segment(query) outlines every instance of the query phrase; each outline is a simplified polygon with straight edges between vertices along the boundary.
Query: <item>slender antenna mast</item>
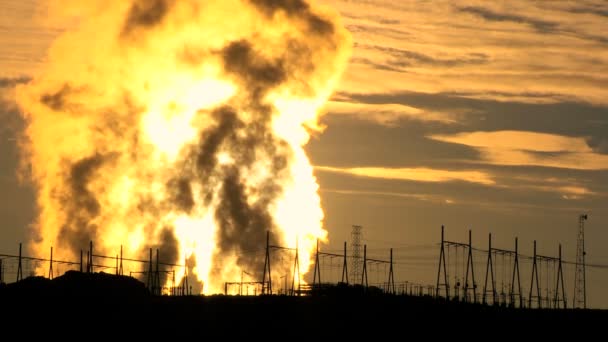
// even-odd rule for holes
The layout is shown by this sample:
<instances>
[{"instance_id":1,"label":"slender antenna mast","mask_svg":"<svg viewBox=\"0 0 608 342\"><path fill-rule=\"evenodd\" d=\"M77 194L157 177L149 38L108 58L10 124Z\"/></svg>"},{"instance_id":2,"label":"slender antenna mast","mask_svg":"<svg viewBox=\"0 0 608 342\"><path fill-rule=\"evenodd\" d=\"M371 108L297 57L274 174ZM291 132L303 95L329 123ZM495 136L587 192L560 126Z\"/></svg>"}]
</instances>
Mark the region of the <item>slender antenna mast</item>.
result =
<instances>
[{"instance_id":1,"label":"slender antenna mast","mask_svg":"<svg viewBox=\"0 0 608 342\"><path fill-rule=\"evenodd\" d=\"M358 280L361 279L362 273L362 253L361 236L362 226L356 225L352 225L351 239L352 261L352 265L351 269L353 273L351 280L352 279Z\"/></svg>"},{"instance_id":2,"label":"slender antenna mast","mask_svg":"<svg viewBox=\"0 0 608 342\"><path fill-rule=\"evenodd\" d=\"M585 256L586 254L584 246L584 224L588 217L586 213L579 216L579 226L577 244L576 266L575 277L575 286L573 302L573 308L586 308L586 294L585 271Z\"/></svg>"}]
</instances>

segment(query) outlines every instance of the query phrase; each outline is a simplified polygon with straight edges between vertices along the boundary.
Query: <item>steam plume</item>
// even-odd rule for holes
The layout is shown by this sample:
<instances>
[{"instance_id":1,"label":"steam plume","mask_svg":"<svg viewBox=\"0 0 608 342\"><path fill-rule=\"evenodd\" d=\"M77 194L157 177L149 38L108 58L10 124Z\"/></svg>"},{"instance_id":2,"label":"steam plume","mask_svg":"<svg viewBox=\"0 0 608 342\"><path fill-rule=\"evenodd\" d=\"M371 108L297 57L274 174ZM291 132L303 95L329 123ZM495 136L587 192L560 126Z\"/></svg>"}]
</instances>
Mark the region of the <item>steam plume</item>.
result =
<instances>
[{"instance_id":1,"label":"steam plume","mask_svg":"<svg viewBox=\"0 0 608 342\"><path fill-rule=\"evenodd\" d=\"M319 109L331 94L346 63L350 48L349 36L334 15L303 0L223 0L219 1L119 0L99 2L62 1L65 11L74 10L81 15L80 25L57 39L51 48L45 70L18 90L18 101L28 125L22 145L25 161L30 163L38 193L39 214L33 251L43 255L51 245L58 246L59 257L73 258L93 239L102 253L112 254L125 243L126 253L137 254L150 247L158 247L166 262L182 262L186 257L196 261L194 276L207 283L206 292L219 291L222 283L236 277L241 270L259 274L264 254L254 253L265 245L265 232L270 229L274 242L293 246L298 236L303 272L307 271L316 238L325 239L327 234L322 225L323 216L312 169L302 147L308 142L309 130L317 127Z\"/></svg>"}]
</instances>

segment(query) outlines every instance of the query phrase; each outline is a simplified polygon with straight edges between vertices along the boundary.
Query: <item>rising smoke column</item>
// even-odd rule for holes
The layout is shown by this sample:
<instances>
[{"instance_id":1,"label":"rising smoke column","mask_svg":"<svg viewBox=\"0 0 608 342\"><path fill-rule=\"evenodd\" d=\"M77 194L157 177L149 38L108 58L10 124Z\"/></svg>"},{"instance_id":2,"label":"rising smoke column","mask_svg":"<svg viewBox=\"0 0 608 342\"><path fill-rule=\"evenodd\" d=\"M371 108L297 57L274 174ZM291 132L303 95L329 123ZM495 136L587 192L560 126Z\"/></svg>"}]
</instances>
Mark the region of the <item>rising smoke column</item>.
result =
<instances>
[{"instance_id":1,"label":"rising smoke column","mask_svg":"<svg viewBox=\"0 0 608 342\"><path fill-rule=\"evenodd\" d=\"M159 0L67 1L54 1L64 13L79 14L79 25L59 37L51 47L45 68L28 84L18 88L18 101L28 125L22 143L24 163L29 164L38 195L39 218L35 224L34 254L45 255L53 245L59 258L73 259L94 239L98 253L114 255L123 243L126 255L142 255L147 248L159 248L164 262L180 262L188 256L195 276L205 283L205 292L218 292L223 281L236 280L241 270L259 275L264 254L251 253L264 247L266 230L272 231L272 242L292 246L299 240L302 273L308 269L316 238L325 239L327 234L322 225L323 215L312 168L302 148L308 141L309 130L317 128L318 110L332 93L350 53L350 37L334 15L303 0Z\"/></svg>"}]
</instances>

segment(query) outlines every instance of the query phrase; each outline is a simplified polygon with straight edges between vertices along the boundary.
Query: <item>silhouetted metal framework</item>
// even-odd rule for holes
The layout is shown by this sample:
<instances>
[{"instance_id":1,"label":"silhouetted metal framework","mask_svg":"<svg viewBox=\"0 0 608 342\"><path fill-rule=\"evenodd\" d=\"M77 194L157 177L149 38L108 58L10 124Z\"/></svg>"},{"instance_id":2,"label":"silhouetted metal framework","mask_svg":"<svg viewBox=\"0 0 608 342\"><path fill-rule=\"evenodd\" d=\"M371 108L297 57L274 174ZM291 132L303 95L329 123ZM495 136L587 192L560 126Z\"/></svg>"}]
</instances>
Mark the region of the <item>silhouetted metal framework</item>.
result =
<instances>
[{"instance_id":1,"label":"silhouetted metal framework","mask_svg":"<svg viewBox=\"0 0 608 342\"><path fill-rule=\"evenodd\" d=\"M49 279L53 279L53 247L50 247L50 254L49 271Z\"/></svg>"},{"instance_id":2,"label":"silhouetted metal framework","mask_svg":"<svg viewBox=\"0 0 608 342\"><path fill-rule=\"evenodd\" d=\"M489 245L485 280L482 299L482 303L485 304L487 303L486 299L487 293L487 288L488 276L490 276L492 289L491 288L492 296L492 303L496 305L496 288L495 284L493 260L492 241L491 234L489 234Z\"/></svg>"},{"instance_id":3,"label":"silhouetted metal framework","mask_svg":"<svg viewBox=\"0 0 608 342\"><path fill-rule=\"evenodd\" d=\"M347 244L345 240L344 245L344 254L343 265L342 278L342 282L347 284L348 286L349 280L348 275L347 256Z\"/></svg>"},{"instance_id":4,"label":"silhouetted metal framework","mask_svg":"<svg viewBox=\"0 0 608 342\"><path fill-rule=\"evenodd\" d=\"M388 277L386 283L386 292L391 293L396 293L395 279L393 265L393 248L390 249L389 260L372 259L367 257L367 245L363 245L363 260L362 265L361 280L360 284L365 288L369 287L367 267L368 263L389 265ZM339 258L343 258L342 269L342 283L349 284L348 275L348 257L346 247L346 242L344 242L344 254L327 253L319 251L317 246L317 250L315 254L315 266L313 272L313 288L321 286L321 257Z\"/></svg>"},{"instance_id":5,"label":"silhouetted metal framework","mask_svg":"<svg viewBox=\"0 0 608 342\"><path fill-rule=\"evenodd\" d=\"M123 255L123 248L121 244L120 254L113 257L87 253L87 257L88 261L87 270L93 269L93 266L98 267L103 267L108 268L108 266L92 264L93 257L103 259L114 259L115 263L114 269L116 275L124 275L123 261L135 262L148 265L147 271L137 272L131 271L129 275L136 274L144 274L146 277L146 285L152 294L161 296L163 287L161 284L161 273L172 273L175 279L175 270L162 270L160 266L169 267L184 267L184 275L181 281L181 285L171 290L173 293L181 295L188 295L189 288L187 262L187 257L185 257L184 264L182 265L172 263L160 262L160 250L156 249L156 262L154 263L152 247L149 249L148 260L144 260L129 258L125 258ZM173 280L173 286L175 287L175 280ZM92 249L92 241L90 245Z\"/></svg>"},{"instance_id":6,"label":"silhouetted metal framework","mask_svg":"<svg viewBox=\"0 0 608 342\"><path fill-rule=\"evenodd\" d=\"M472 232L470 229L469 232L468 257L467 260L467 268L465 277L464 296L464 301L467 302L469 301L469 290L472 290L473 294L473 302L477 302L477 298L476 291L477 285L475 281L474 272L474 265L472 253ZM469 286L469 269L471 272L471 286Z\"/></svg>"},{"instance_id":7,"label":"silhouetted metal framework","mask_svg":"<svg viewBox=\"0 0 608 342\"><path fill-rule=\"evenodd\" d=\"M364 245L363 254L364 255L363 259L363 263L361 279L361 285L364 286L365 289L367 289L368 285L367 263L367 250L366 245Z\"/></svg>"},{"instance_id":8,"label":"silhouetted metal framework","mask_svg":"<svg viewBox=\"0 0 608 342\"><path fill-rule=\"evenodd\" d=\"M123 275L124 274L123 269L123 245L121 245L120 248L120 259L119 266L117 274L119 275Z\"/></svg>"},{"instance_id":9,"label":"silhouetted metal framework","mask_svg":"<svg viewBox=\"0 0 608 342\"><path fill-rule=\"evenodd\" d=\"M394 277L392 271L393 266L392 255L392 247L389 253L389 260L384 260L369 258L368 259L365 252L364 254L365 258L365 265L370 264L370 266L374 264L378 265L382 265L389 266L389 271L387 281L384 285L386 285L384 289L385 293L395 293L395 288ZM366 277L365 282L366 282L365 286L368 287L367 282L367 270L366 273ZM364 251L367 249L365 247ZM373 272L373 267L372 270Z\"/></svg>"},{"instance_id":10,"label":"silhouetted metal framework","mask_svg":"<svg viewBox=\"0 0 608 342\"><path fill-rule=\"evenodd\" d=\"M449 291L450 290L449 281L447 274L446 264L445 257L445 250L444 245L445 247L444 231L444 227L442 224L441 229L441 240L440 249L439 262L437 278L436 287L436 298L440 297L441 293L440 292L440 287L443 286L445 290L445 298L450 298ZM440 279L442 268L443 265L444 278L444 282L440 284ZM407 287L407 282L406 285Z\"/></svg>"},{"instance_id":11,"label":"silhouetted metal framework","mask_svg":"<svg viewBox=\"0 0 608 342\"><path fill-rule=\"evenodd\" d=\"M93 243L91 240L89 246L89 251L87 255L88 257L87 269L87 273L92 273L94 272L93 257Z\"/></svg>"},{"instance_id":12,"label":"silhouetted metal framework","mask_svg":"<svg viewBox=\"0 0 608 342\"><path fill-rule=\"evenodd\" d=\"M150 289L152 293L156 293L153 291L154 281L153 269L152 254L152 248L150 248L149 251L148 271L147 274L147 285L148 289Z\"/></svg>"},{"instance_id":13,"label":"silhouetted metal framework","mask_svg":"<svg viewBox=\"0 0 608 342\"><path fill-rule=\"evenodd\" d=\"M531 284L528 301L528 307L532 309L532 304L533 298L537 298L537 308L542 308L542 300L539 281L538 277L537 260L539 257L537 254L536 244L536 240L534 240L534 248L532 273L531 280ZM536 296L533 296L533 290L535 280L536 282Z\"/></svg>"},{"instance_id":14,"label":"silhouetted metal framework","mask_svg":"<svg viewBox=\"0 0 608 342\"><path fill-rule=\"evenodd\" d=\"M17 281L21 281L23 279L22 262L22 243L19 243L19 255L18 264L17 277Z\"/></svg>"},{"instance_id":15,"label":"silhouetted metal framework","mask_svg":"<svg viewBox=\"0 0 608 342\"><path fill-rule=\"evenodd\" d=\"M559 253L557 279L555 294L554 305L555 308L559 308L559 304L560 300L559 295L559 290L561 286L563 309L567 309L567 302L563 277L562 258L562 251L561 244L559 244Z\"/></svg>"},{"instance_id":16,"label":"silhouetted metal framework","mask_svg":"<svg viewBox=\"0 0 608 342\"><path fill-rule=\"evenodd\" d=\"M168 293L172 295L188 295L188 260L186 254L183 266L179 265L161 262L160 249L156 250L156 260L153 259L152 248L147 251L147 260L130 259L123 256L122 245L119 253L109 256L94 254L93 241L90 240L85 260L83 250L81 250L79 261L75 262L56 260L54 247L51 251L51 255L49 259L27 257L22 255L10 255L0 254L0 276L3 281L6 275L4 259L14 259L22 266L23 261L48 262L48 276L53 277L60 273L61 268L55 268L60 264L66 264L88 272L110 269L117 275L124 271L123 266L124 262L136 262L144 266L140 271L129 271L129 275L142 274L148 288L153 295L161 295L165 288L161 286L161 273L167 275L165 279L169 282L172 276L173 281ZM391 247L388 261L368 258L366 245L364 246L362 283L367 289L369 285L368 278L369 267L375 265L384 264L388 273L387 281L381 283L385 293L397 293L397 288L395 282L393 252ZM270 272L270 250L274 249L294 251L295 254L291 295L300 294L304 291L311 291L307 285L301 290L299 263L299 248L296 241L296 248L291 248L269 245L269 233L267 233L267 261L266 270ZM344 242L344 254L325 253L317 250L316 275L320 279L322 271L322 257L338 258L343 260L342 271L342 283L349 281L348 269L347 242ZM163 269L165 266L184 268L184 275L179 286L176 286L175 275L175 269ZM429 286L415 285L409 291L415 290L420 296ZM243 283L242 278L240 284L268 284L264 282L253 282ZM21 266L16 271L21 279L23 270ZM297 277L298 286L294 285ZM240 292L242 295L242 285L240 285ZM103 259L109 262L98 262Z\"/></svg>"},{"instance_id":17,"label":"silhouetted metal framework","mask_svg":"<svg viewBox=\"0 0 608 342\"><path fill-rule=\"evenodd\" d=\"M576 265L573 304L573 308L586 308L586 287L585 264L585 256L586 254L584 244L584 224L588 217L585 213L579 216L579 225L577 241Z\"/></svg>"},{"instance_id":18,"label":"silhouetted metal framework","mask_svg":"<svg viewBox=\"0 0 608 342\"><path fill-rule=\"evenodd\" d=\"M436 286L434 285L423 284L407 281L401 282L396 283L397 288L399 288L398 294L402 295L417 296L426 296L438 298L436 296Z\"/></svg>"},{"instance_id":19,"label":"silhouetted metal framework","mask_svg":"<svg viewBox=\"0 0 608 342\"><path fill-rule=\"evenodd\" d=\"M316 249L315 260L315 264L313 276L313 289L317 284L321 284L320 264L319 255L319 244L317 239Z\"/></svg>"},{"instance_id":20,"label":"silhouetted metal framework","mask_svg":"<svg viewBox=\"0 0 608 342\"><path fill-rule=\"evenodd\" d=\"M390 252L390 266L388 280L388 292L392 294L396 294L395 281L394 282L393 263L393 250L391 247Z\"/></svg>"},{"instance_id":21,"label":"silhouetted metal framework","mask_svg":"<svg viewBox=\"0 0 608 342\"><path fill-rule=\"evenodd\" d=\"M353 225L351 235L352 265L351 269L353 277L352 278L355 283L362 275L361 249L361 238L362 226L357 225Z\"/></svg>"},{"instance_id":22,"label":"silhouetted metal framework","mask_svg":"<svg viewBox=\"0 0 608 342\"><path fill-rule=\"evenodd\" d=\"M81 273L86 267L86 272L92 272L95 268L102 269L113 269L117 275L122 273L123 261L136 262L142 264L151 264L152 259L146 260L123 258L122 247L120 255L110 256L97 255L93 253L93 242L90 240L86 260L86 265L84 263L83 252L81 249L79 261L75 262L55 259L54 252L54 247L50 247L50 255L48 259L43 258L27 257L22 254L22 243L19 244L19 255L0 254L0 263L5 259L13 259L17 260L17 281L23 280L23 261L39 263L40 262L48 263L48 278L52 279L56 276L60 269L54 267L60 265L76 266ZM187 262L183 265L159 262L159 250L157 250L156 269L152 273L153 282L148 285L152 293L159 295L162 288L160 284L160 273L172 273L175 279L175 270L161 270L160 266L175 267L184 267L183 287L181 293L184 294L188 285L188 279ZM94 263L94 258L101 259L111 259L115 265L111 266L101 263ZM129 272L132 274L143 273L150 277L150 269L146 272ZM4 281L4 275L3 268L0 268L0 276ZM176 288L172 289L174 293L178 292Z\"/></svg>"},{"instance_id":23,"label":"silhouetted metal framework","mask_svg":"<svg viewBox=\"0 0 608 342\"><path fill-rule=\"evenodd\" d=\"M181 295L189 295L185 288L181 286L175 286L168 288L170 294L174 296ZM175 284L175 270L159 270L159 274L167 274L167 279L169 279L169 274L171 274L173 280L172 284L176 285ZM150 288L149 290L152 295L161 295L163 287L161 286L158 291L156 288ZM147 271L129 271L129 277L133 277L134 274L142 274L146 276L150 273ZM152 272L156 274L156 271ZM187 280L186 283L187 285Z\"/></svg>"},{"instance_id":24,"label":"silhouetted metal framework","mask_svg":"<svg viewBox=\"0 0 608 342\"><path fill-rule=\"evenodd\" d=\"M239 295L242 295L242 288L245 284L245 286L249 286L251 285L255 287L253 288L262 287L263 283L261 282L257 282L253 281L245 282L239 281L241 282L225 282L224 291L224 295L228 295L230 287L235 286L239 287Z\"/></svg>"},{"instance_id":25,"label":"silhouetted metal framework","mask_svg":"<svg viewBox=\"0 0 608 342\"><path fill-rule=\"evenodd\" d=\"M341 282L348 284L349 280L348 272L347 249L347 243L344 241L344 250L343 254L328 253L319 251L318 246L315 255L315 263L313 273L313 281L312 288L319 288L323 285L321 281L321 260L323 257L338 258L343 258L342 271L342 275ZM397 292L395 286L393 265L392 252L392 248L390 249L389 260L383 260L367 258L367 249L365 244L364 246L363 264L361 276L361 285L365 288L369 287L367 267L367 263L376 264L381 264L388 265L389 267L388 277L386 283L384 283L386 292L395 294Z\"/></svg>"},{"instance_id":26,"label":"silhouetted metal framework","mask_svg":"<svg viewBox=\"0 0 608 342\"><path fill-rule=\"evenodd\" d=\"M523 299L521 285L521 281L519 267L518 239L516 236L515 240L514 261L511 286L510 295L510 304L513 308L515 305L515 297L517 296L519 300L519 308L523 307ZM515 292L515 278L517 275L517 282L518 286L517 288L517 292Z\"/></svg>"},{"instance_id":27,"label":"silhouetted metal framework","mask_svg":"<svg viewBox=\"0 0 608 342\"><path fill-rule=\"evenodd\" d=\"M252 276L251 274L243 270L241 270L241 273L239 285L239 295L243 295L243 286L244 284L248 286L246 287L249 288L249 286L252 282L245 283L243 280L244 273L245 274L249 275L247 276ZM261 288L262 283L260 282L255 282L256 283L260 285ZM247 294L248 296L248 292L247 290ZM227 291L228 290L224 291L227 292Z\"/></svg>"},{"instance_id":28,"label":"silhouetted metal framework","mask_svg":"<svg viewBox=\"0 0 608 342\"><path fill-rule=\"evenodd\" d=\"M184 275L181 284L181 295L188 295L189 286L188 275L188 269L187 256L185 256L184 259Z\"/></svg>"},{"instance_id":29,"label":"silhouetted metal framework","mask_svg":"<svg viewBox=\"0 0 608 342\"><path fill-rule=\"evenodd\" d=\"M563 279L563 274L561 244L559 245L558 252L558 257L550 257L537 254L536 249L536 241L534 241L534 245L533 268L532 273L530 294L528 306L531 308L534 297L537 303L537 308L541 308L543 300L539 279L539 269L544 261L546 265L546 272L545 274L547 278L546 285L546 296L544 299L546 303L546 308L567 308L564 282ZM556 274L556 280L553 298L551 298L549 279L549 265L551 265ZM534 282L536 282L536 295L533 295ZM561 297L560 294L560 288L561 290Z\"/></svg>"},{"instance_id":30,"label":"silhouetted metal framework","mask_svg":"<svg viewBox=\"0 0 608 342\"><path fill-rule=\"evenodd\" d=\"M436 296L440 296L440 286L445 286L446 298L450 299L449 292L449 280L446 261L445 263L445 246L458 248L463 248L463 250L467 250L467 255L466 270L463 291L463 300L468 303L469 299L469 292L473 292L473 302L477 302L477 297L476 290L477 286L474 275L474 265L472 251L472 233L469 229L469 242L468 244L457 242L447 241L444 237L444 226L442 226L442 236L439 260L438 274L436 286ZM442 267L443 264L444 279L444 283L440 283ZM455 298L459 298L459 294L455 293ZM455 284L457 289L459 284ZM471 283L468 282L470 278ZM468 277L470 273L471 277Z\"/></svg>"},{"instance_id":31,"label":"silhouetted metal framework","mask_svg":"<svg viewBox=\"0 0 608 342\"><path fill-rule=\"evenodd\" d=\"M538 302L538 307L543 307L552 308L566 307L566 300L563 271L561 245L559 247L559 254L558 258L539 255L536 251L536 241L534 241L534 257L521 256L533 260L531 288L528 304L531 308L533 299ZM442 237L437 282L434 287L408 282L400 282L400 293L405 294L428 295L440 296L440 286L445 286L446 297L450 299L449 274L450 256L445 246L461 249L463 258L460 264L464 266L464 255L467 254L466 272L463 299L470 302L470 291L473 296L473 301L477 301L476 286L473 267L472 244L472 233L469 229L469 244L448 241L444 240L444 229L442 225ZM122 247L119 254L112 256L97 255L93 253L93 242L90 241L86 261L86 272L91 272L95 269L114 269L118 275L121 272L123 261L139 262L143 267L142 272L129 272L145 274L148 278L148 287L154 295L161 295L160 273L172 273L175 286L175 270L161 269L161 266L184 267L184 276L179 287L172 286L172 295L181 289L181 294L188 294L188 262L187 255L183 266L160 262L160 252L157 248L156 267L153 266L152 249L149 250L148 260L142 260L123 258ZM519 270L518 241L515 237L515 251L493 248L491 234L489 238L488 263L486 270L486 281L484 285L484 295L488 291L487 280L491 280L493 299L496 303L496 264L498 257L508 255L514 257L511 279L510 304L515 307L515 296L519 296L519 307L523 307L523 300ZM242 284L260 284L263 290L268 285L266 294L272 294L271 281L270 250L275 249L293 251L295 255L292 284L290 294L294 295L308 292L311 288L305 285L300 286L299 249L297 240L295 248L290 248L270 245L269 232L267 232L266 257L264 268L268 275L264 274L261 282L253 282L243 283L241 275L240 292L242 295ZM17 280L23 279L23 259L27 270L31 262L49 262L49 279L61 272L61 267L53 268L59 264L78 265L83 269L83 253L81 249L80 262L74 262L55 260L53 247L49 259L27 257L22 255L22 246L20 243L19 256L0 254L0 281L4 280L6 276L4 259L9 258L18 261ZM391 247L388 261L368 258L366 245L364 245L361 279L361 285L368 289L368 270L374 271L374 264L384 264L389 267L387 283L383 283L385 293L398 293L394 278L393 251ZM347 254L346 242L344 242L344 254L337 254L320 252L317 241L313 285L321 285L322 257L343 258L342 281L348 283ZM555 278L555 292L550 292L549 271L549 263L553 266ZM546 280L546 297L542 297L541 285L539 281L540 273ZM112 266L102 263L94 263L102 259L111 259ZM608 265L597 265L591 264L590 267L608 268ZM542 272L543 261L547 266L547 273ZM442 269L444 273L444 284L440 284ZM298 280L297 290L295 284L296 276ZM534 295L535 280L536 282L536 295ZM354 283L358 283L360 279L355 279ZM503 266L503 273L508 268ZM289 275L285 275L286 282ZM330 267L334 265L332 260ZM508 278L503 276L503 280Z\"/></svg>"},{"instance_id":32,"label":"silhouetted metal framework","mask_svg":"<svg viewBox=\"0 0 608 342\"><path fill-rule=\"evenodd\" d=\"M160 275L159 264L159 249L156 249L156 265L154 274L153 285L152 289L153 289L155 295L161 295Z\"/></svg>"},{"instance_id":33,"label":"silhouetted metal framework","mask_svg":"<svg viewBox=\"0 0 608 342\"><path fill-rule=\"evenodd\" d=\"M268 294L272 294L272 281L270 255L269 232L267 232L266 247L265 260L263 273L262 286L262 295ZM266 274L268 274L268 283L266 280Z\"/></svg>"},{"instance_id":34,"label":"silhouetted metal framework","mask_svg":"<svg viewBox=\"0 0 608 342\"><path fill-rule=\"evenodd\" d=\"M0 254L0 264L1 266L3 258L10 259L17 259L17 270L16 275L17 273L16 281L19 281L23 279L23 261L46 262L52 263L56 264L77 265L79 264L77 262L73 262L60 260L39 258L23 256L22 251L22 245L20 242L19 255ZM4 275L2 271L4 268L0 267L0 282L4 281Z\"/></svg>"},{"instance_id":35,"label":"silhouetted metal framework","mask_svg":"<svg viewBox=\"0 0 608 342\"><path fill-rule=\"evenodd\" d=\"M317 243L317 249L315 258L315 262L313 274L313 288L321 286L321 257L339 258L343 259L342 267L341 280L342 283L349 284L348 260L347 249L347 243L345 240L343 250L343 254L339 254L323 252L319 251ZM387 262L385 261L378 261L376 262Z\"/></svg>"},{"instance_id":36,"label":"silhouetted metal framework","mask_svg":"<svg viewBox=\"0 0 608 342\"><path fill-rule=\"evenodd\" d=\"M494 273L496 271L494 266L497 260L498 255L502 256L503 263L502 268L504 274L506 271L506 266L504 262L506 256L513 260L513 265L511 277L511 284L508 295L509 299L509 305L514 308L515 304L515 297L518 297L519 301L519 307L523 307L523 301L521 287L521 281L519 267L518 242L517 236L515 239L515 250L509 250L494 248L492 246L492 235L489 234L488 258L487 260L486 273L484 287L482 298L482 303L486 304L487 302L486 296L490 291L492 294L492 303L495 304L502 302L497 299L496 281ZM507 304L506 295L505 293L501 293L503 297L502 304ZM488 292L488 279L490 279L492 288ZM515 285L516 277L517 279L517 290L516 292ZM500 279L504 282L505 275ZM509 267L512 262L509 261Z\"/></svg>"},{"instance_id":37,"label":"silhouetted metal framework","mask_svg":"<svg viewBox=\"0 0 608 342\"><path fill-rule=\"evenodd\" d=\"M295 251L294 268L292 282L291 290L291 294L292 296L296 294L299 296L301 293L300 268L299 270L299 247L297 239L296 242L296 247ZM296 276L297 278L298 285L297 289L297 293L295 288ZM318 239L317 241L317 252L318 250Z\"/></svg>"},{"instance_id":38,"label":"silhouetted metal framework","mask_svg":"<svg viewBox=\"0 0 608 342\"><path fill-rule=\"evenodd\" d=\"M262 289L262 295L266 294L271 295L272 293L272 280L271 265L270 250L274 249L279 250L294 251L295 253L293 275L292 286L291 291L292 295L300 295L301 293L300 268L299 270L299 249L297 240L295 248L284 247L282 246L270 245L269 232L267 232L266 253L263 273L263 277L261 283L263 284ZM295 286L296 278L298 283L297 290ZM268 282L266 278L268 274Z\"/></svg>"}]
</instances>

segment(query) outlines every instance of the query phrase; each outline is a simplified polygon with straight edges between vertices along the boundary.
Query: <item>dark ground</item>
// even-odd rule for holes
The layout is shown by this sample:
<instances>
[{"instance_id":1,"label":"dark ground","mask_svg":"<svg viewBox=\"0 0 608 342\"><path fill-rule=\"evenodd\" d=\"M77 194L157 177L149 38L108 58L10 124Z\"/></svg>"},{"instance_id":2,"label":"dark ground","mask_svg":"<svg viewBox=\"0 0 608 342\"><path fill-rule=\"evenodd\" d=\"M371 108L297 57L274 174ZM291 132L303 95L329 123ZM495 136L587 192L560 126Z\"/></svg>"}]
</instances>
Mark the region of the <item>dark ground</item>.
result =
<instances>
[{"instance_id":1,"label":"dark ground","mask_svg":"<svg viewBox=\"0 0 608 342\"><path fill-rule=\"evenodd\" d=\"M323 295L298 297L276 296L188 296L182 297L150 296L144 284L132 278L99 273L89 274L69 271L66 275L50 280L40 277L29 278L17 283L0 286L0 323L13 320L34 321L41 320L90 323L115 324L120 321L141 321L147 329L170 329L178 334L205 336L209 332L226 333L230 335L258 335L295 332L294 336L307 339L316 335L354 337L364 334L391 336L395 334L424 332L443 336L460 335L465 332L477 334L481 331L492 331L499 334L514 334L514 329L522 333L528 330L557 332L577 326L604 329L608 322L608 310L559 310L513 309L443 301L427 297L397 296L370 294L364 295L352 288L332 291Z\"/></svg>"}]
</instances>

